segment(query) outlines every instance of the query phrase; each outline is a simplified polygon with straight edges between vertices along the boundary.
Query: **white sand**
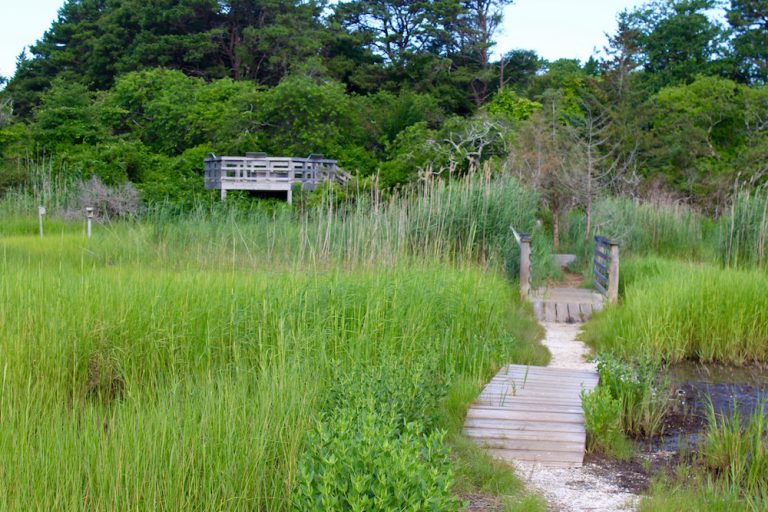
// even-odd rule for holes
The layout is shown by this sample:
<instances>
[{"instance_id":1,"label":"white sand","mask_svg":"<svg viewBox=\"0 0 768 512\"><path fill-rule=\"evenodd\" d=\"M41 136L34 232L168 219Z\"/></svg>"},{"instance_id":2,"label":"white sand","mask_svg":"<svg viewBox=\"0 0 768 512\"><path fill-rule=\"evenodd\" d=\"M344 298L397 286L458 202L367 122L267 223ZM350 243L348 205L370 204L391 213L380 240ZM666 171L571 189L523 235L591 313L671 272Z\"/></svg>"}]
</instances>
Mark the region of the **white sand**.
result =
<instances>
[{"instance_id":1,"label":"white sand","mask_svg":"<svg viewBox=\"0 0 768 512\"><path fill-rule=\"evenodd\" d=\"M552 511L634 511L639 501L639 496L625 491L616 482L592 465L586 464L580 468L550 468L532 464L515 462L518 473L527 483L530 488L540 493L547 501ZM589 352L588 348L575 338L580 331L580 324L545 323L546 334L543 344L552 352L550 367L574 369L595 369L594 363L586 361Z\"/></svg>"}]
</instances>

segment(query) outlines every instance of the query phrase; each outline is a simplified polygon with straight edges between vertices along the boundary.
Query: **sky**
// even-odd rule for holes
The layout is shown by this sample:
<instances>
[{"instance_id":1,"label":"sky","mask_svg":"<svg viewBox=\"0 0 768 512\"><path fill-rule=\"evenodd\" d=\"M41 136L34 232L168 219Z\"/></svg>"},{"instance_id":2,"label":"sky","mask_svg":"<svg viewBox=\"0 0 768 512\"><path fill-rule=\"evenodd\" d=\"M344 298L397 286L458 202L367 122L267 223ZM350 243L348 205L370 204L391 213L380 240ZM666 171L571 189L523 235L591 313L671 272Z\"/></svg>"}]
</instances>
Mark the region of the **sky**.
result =
<instances>
[{"instance_id":1,"label":"sky","mask_svg":"<svg viewBox=\"0 0 768 512\"><path fill-rule=\"evenodd\" d=\"M496 53L503 53L515 48L533 49L541 56L551 60L559 58L577 58L585 61L595 49L600 50L606 43L605 33L612 33L616 27L615 18L617 13L623 9L641 4L644 0L517 0L505 10L504 22L497 37ZM30 45L42 36L56 17L58 9L63 4L63 0L0 0L0 76L8 77L13 74L17 57L24 47Z\"/></svg>"}]
</instances>

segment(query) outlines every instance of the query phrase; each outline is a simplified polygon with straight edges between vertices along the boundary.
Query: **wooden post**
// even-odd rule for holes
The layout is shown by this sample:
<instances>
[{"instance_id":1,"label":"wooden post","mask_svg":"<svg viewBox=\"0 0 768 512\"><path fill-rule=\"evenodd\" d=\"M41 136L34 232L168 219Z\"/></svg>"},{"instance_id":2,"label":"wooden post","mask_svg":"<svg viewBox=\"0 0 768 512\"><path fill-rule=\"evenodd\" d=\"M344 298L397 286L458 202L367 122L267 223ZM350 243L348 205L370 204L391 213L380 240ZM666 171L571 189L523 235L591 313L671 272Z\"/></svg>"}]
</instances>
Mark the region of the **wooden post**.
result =
<instances>
[{"instance_id":1,"label":"wooden post","mask_svg":"<svg viewBox=\"0 0 768 512\"><path fill-rule=\"evenodd\" d=\"M40 206L38 207L39 227L39 234L41 239L42 239L44 234L43 225L43 217L46 213L46 209L45 206Z\"/></svg>"},{"instance_id":2,"label":"wooden post","mask_svg":"<svg viewBox=\"0 0 768 512\"><path fill-rule=\"evenodd\" d=\"M292 192L292 188L289 188L287 191L287 202L290 206L292 203L292 196L293 196Z\"/></svg>"},{"instance_id":3,"label":"wooden post","mask_svg":"<svg viewBox=\"0 0 768 512\"><path fill-rule=\"evenodd\" d=\"M86 207L85 209L87 221L87 236L89 240L92 236L92 220L94 216L95 212L95 208L93 207Z\"/></svg>"},{"instance_id":4,"label":"wooden post","mask_svg":"<svg viewBox=\"0 0 768 512\"><path fill-rule=\"evenodd\" d=\"M520 245L520 292L523 299L527 300L529 295L530 289L531 254L531 236L527 234L521 233L519 245Z\"/></svg>"},{"instance_id":5,"label":"wooden post","mask_svg":"<svg viewBox=\"0 0 768 512\"><path fill-rule=\"evenodd\" d=\"M227 189L225 189L222 185L221 192L221 201L225 201L227 196Z\"/></svg>"},{"instance_id":6,"label":"wooden post","mask_svg":"<svg viewBox=\"0 0 768 512\"><path fill-rule=\"evenodd\" d=\"M619 282L619 247L618 243L611 241L610 244L610 263L608 279L609 278L607 293L609 302L614 303L618 302Z\"/></svg>"}]
</instances>

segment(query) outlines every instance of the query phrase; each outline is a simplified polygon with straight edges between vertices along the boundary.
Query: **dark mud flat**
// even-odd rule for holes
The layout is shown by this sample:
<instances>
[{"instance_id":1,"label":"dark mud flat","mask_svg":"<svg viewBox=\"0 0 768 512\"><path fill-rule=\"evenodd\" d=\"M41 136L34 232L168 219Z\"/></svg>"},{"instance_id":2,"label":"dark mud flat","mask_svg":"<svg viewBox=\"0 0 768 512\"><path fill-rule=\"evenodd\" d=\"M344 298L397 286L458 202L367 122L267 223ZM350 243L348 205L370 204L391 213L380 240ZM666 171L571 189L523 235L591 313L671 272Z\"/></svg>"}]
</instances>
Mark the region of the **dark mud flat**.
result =
<instances>
[{"instance_id":1,"label":"dark mud flat","mask_svg":"<svg viewBox=\"0 0 768 512\"><path fill-rule=\"evenodd\" d=\"M672 473L679 464L691 464L699 443L706 428L708 411L711 404L717 414L731 415L735 405L745 422L758 407L766 407L768 396L768 366L733 367L721 365L686 363L669 368L664 376L668 379L672 393L672 404L664 423L662 435L652 439L637 441L638 454L632 461L622 462L595 455L588 456L586 461L613 478L617 484L629 492L640 494L648 489L653 475L662 472Z\"/></svg>"},{"instance_id":2,"label":"dark mud flat","mask_svg":"<svg viewBox=\"0 0 768 512\"><path fill-rule=\"evenodd\" d=\"M684 456L694 451L706 427L709 408L712 407L717 415L723 414L730 416L736 406L745 422L758 407L765 407L768 396L768 367L755 365L743 367L736 367L714 364L687 363L669 367L665 376L669 381L672 391L672 404L670 412L664 422L663 435L646 443L647 449L657 452L669 452Z\"/></svg>"}]
</instances>

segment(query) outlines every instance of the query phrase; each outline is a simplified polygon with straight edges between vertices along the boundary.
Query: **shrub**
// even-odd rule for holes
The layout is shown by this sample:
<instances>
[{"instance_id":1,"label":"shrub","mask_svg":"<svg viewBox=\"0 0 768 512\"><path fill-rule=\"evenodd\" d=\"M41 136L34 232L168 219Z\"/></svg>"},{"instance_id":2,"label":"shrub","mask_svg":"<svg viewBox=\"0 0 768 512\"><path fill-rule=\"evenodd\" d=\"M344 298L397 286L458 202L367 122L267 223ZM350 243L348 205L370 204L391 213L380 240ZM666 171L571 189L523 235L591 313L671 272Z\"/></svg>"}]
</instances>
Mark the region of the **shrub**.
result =
<instances>
[{"instance_id":1,"label":"shrub","mask_svg":"<svg viewBox=\"0 0 768 512\"><path fill-rule=\"evenodd\" d=\"M92 176L88 181L77 183L77 203L75 208L69 207L63 213L63 217L70 219L82 218L84 209L88 207L95 207L96 218L107 221L114 219L132 217L138 214L140 206L140 199L138 190L129 182L125 182L119 185L112 187L105 185L97 176Z\"/></svg>"},{"instance_id":2,"label":"shrub","mask_svg":"<svg viewBox=\"0 0 768 512\"><path fill-rule=\"evenodd\" d=\"M609 392L610 396L620 402L620 422L622 430L629 435L651 437L660 433L663 419L669 407L667 386L657 381L659 364L648 360L640 360L631 364L609 354L601 353L598 358L598 369L601 385ZM599 401L606 410L610 410L606 397L595 397L594 401Z\"/></svg>"},{"instance_id":3,"label":"shrub","mask_svg":"<svg viewBox=\"0 0 768 512\"><path fill-rule=\"evenodd\" d=\"M434 379L435 371L418 365L408 370L388 361L374 369L341 373L326 405L328 410L317 423L306 444L307 448L301 457L294 509L299 510L404 510L458 510L460 504L451 494L453 478L448 450L444 442L445 432L429 430L437 418L437 403L447 388L443 379Z\"/></svg>"},{"instance_id":4,"label":"shrub","mask_svg":"<svg viewBox=\"0 0 768 512\"><path fill-rule=\"evenodd\" d=\"M585 426L588 433L587 446L587 453L602 452L620 459L628 459L631 453L631 448L622 432L622 400L613 397L609 388L600 386L590 392L582 391L581 396L585 419Z\"/></svg>"}]
</instances>

